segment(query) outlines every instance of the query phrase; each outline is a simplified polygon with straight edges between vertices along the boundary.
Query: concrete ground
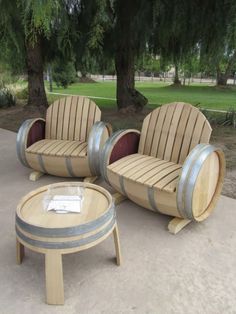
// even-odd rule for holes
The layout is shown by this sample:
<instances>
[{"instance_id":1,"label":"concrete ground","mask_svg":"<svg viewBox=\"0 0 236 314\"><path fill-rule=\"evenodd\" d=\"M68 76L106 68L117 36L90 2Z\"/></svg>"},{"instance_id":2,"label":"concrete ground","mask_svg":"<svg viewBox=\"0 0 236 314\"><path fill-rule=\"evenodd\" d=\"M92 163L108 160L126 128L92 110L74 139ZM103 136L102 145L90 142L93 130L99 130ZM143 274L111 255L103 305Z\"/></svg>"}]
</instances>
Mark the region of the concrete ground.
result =
<instances>
[{"instance_id":1,"label":"concrete ground","mask_svg":"<svg viewBox=\"0 0 236 314\"><path fill-rule=\"evenodd\" d=\"M123 265L118 268L114 262L114 245L111 237L95 247L79 253L63 256L65 299L65 306L50 306L45 304L44 256L33 252L26 249L26 256L21 266L15 264L15 235L14 222L16 205L21 197L28 192L43 185L59 181L65 181L65 179L48 176L44 176L34 183L28 180L30 170L22 166L16 158L15 144L16 134L0 128L0 219L1 224L0 233L0 314L19 313L43 313L104 314L122 313L189 314L209 314L236 313L236 200L222 196L213 214L205 221L199 224L193 223L187 226L182 232L175 236L168 233L167 227L170 217L160 215L144 209L129 201L125 201L117 207L118 222L120 230L121 245L123 257Z\"/></svg>"}]
</instances>

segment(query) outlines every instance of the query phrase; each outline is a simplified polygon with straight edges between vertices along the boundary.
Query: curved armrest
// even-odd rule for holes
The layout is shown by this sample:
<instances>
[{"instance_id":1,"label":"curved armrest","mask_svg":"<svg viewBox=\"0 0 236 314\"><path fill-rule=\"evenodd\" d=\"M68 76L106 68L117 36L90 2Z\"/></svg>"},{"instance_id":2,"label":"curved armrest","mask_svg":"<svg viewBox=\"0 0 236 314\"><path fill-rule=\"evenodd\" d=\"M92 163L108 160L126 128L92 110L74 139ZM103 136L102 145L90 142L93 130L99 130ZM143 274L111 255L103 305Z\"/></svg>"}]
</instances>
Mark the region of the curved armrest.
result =
<instances>
[{"instance_id":1,"label":"curved armrest","mask_svg":"<svg viewBox=\"0 0 236 314\"><path fill-rule=\"evenodd\" d=\"M137 153L138 151L139 142L140 136L140 132L137 130L133 129L130 129L126 130L120 130L114 133L106 142L102 151L100 158L100 169L102 177L107 181L108 181L107 175L106 173L106 169L108 165L126 156Z\"/></svg>"},{"instance_id":2,"label":"curved armrest","mask_svg":"<svg viewBox=\"0 0 236 314\"><path fill-rule=\"evenodd\" d=\"M198 144L188 155L184 163L177 187L177 208L182 217L192 220L200 221L206 218L210 213L214 207L222 189L225 170L225 158L222 150L209 144Z\"/></svg>"},{"instance_id":3,"label":"curved armrest","mask_svg":"<svg viewBox=\"0 0 236 314\"><path fill-rule=\"evenodd\" d=\"M40 140L45 138L45 120L41 118L38 118L34 119L28 119L22 123L22 124L17 134L16 146L17 154L18 158L23 165L29 167L28 163L25 156L25 150L34 143Z\"/></svg>"},{"instance_id":4,"label":"curved armrest","mask_svg":"<svg viewBox=\"0 0 236 314\"><path fill-rule=\"evenodd\" d=\"M109 123L105 123L101 121L95 123L91 129L88 140L88 151L87 151L90 170L92 174L96 176L100 175L100 168L99 159L100 153L107 139L111 136L112 132L112 127Z\"/></svg>"}]
</instances>

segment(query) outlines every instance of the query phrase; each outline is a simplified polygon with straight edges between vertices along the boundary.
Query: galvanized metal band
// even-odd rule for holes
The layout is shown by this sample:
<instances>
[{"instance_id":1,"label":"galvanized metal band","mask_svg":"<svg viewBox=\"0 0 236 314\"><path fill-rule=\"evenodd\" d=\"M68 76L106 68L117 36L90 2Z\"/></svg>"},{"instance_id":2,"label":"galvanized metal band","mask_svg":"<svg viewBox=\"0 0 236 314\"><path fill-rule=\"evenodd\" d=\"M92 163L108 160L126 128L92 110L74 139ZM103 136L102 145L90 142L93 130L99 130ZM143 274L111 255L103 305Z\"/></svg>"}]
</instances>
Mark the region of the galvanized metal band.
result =
<instances>
[{"instance_id":1,"label":"galvanized metal band","mask_svg":"<svg viewBox=\"0 0 236 314\"><path fill-rule=\"evenodd\" d=\"M108 225L103 229L95 234L92 235L78 240L63 242L46 242L32 239L26 236L16 227L16 233L20 239L21 239L25 242L35 247L43 248L48 249L67 249L84 246L94 242L98 240L111 231L115 224L116 224L116 221L115 216Z\"/></svg>"},{"instance_id":2,"label":"galvanized metal band","mask_svg":"<svg viewBox=\"0 0 236 314\"><path fill-rule=\"evenodd\" d=\"M25 152L28 138L28 134L30 129L36 121L45 121L44 119L40 118L37 119L28 119L24 121L19 130L17 134L16 145L16 149L18 158L23 165L27 167L31 168L27 161Z\"/></svg>"},{"instance_id":3,"label":"galvanized metal band","mask_svg":"<svg viewBox=\"0 0 236 314\"><path fill-rule=\"evenodd\" d=\"M33 235L45 237L50 237L54 238L61 237L71 237L81 235L92 231L100 227L110 220L113 217L115 217L115 207L113 203L104 214L98 218L92 221L85 224L80 225L71 227L59 228L46 228L32 225L24 221L17 215L16 216L16 224L23 230Z\"/></svg>"},{"instance_id":4,"label":"galvanized metal band","mask_svg":"<svg viewBox=\"0 0 236 314\"><path fill-rule=\"evenodd\" d=\"M33 119L26 119L28 120L24 121L19 130L17 134L16 145L16 149L18 158L23 165L27 167L30 167L27 161L25 153L28 130L30 129L31 123L35 120Z\"/></svg>"},{"instance_id":5,"label":"galvanized metal band","mask_svg":"<svg viewBox=\"0 0 236 314\"><path fill-rule=\"evenodd\" d=\"M100 148L103 133L105 129L108 129L105 123L101 121L95 123L90 133L90 134L88 142L88 159L91 172L94 175L100 175L100 159L99 161L101 146Z\"/></svg>"},{"instance_id":6,"label":"galvanized metal band","mask_svg":"<svg viewBox=\"0 0 236 314\"><path fill-rule=\"evenodd\" d=\"M185 211L184 200L184 194L185 184L190 171L193 163L198 157L200 153L204 150L207 145L208 144L198 144L190 153L184 163L183 166L179 181L177 187L177 196L176 194L177 200L177 208L181 217L185 218L189 218L186 215Z\"/></svg>"},{"instance_id":7,"label":"galvanized metal band","mask_svg":"<svg viewBox=\"0 0 236 314\"><path fill-rule=\"evenodd\" d=\"M38 162L40 167L42 171L42 172L47 173L47 171L44 164L43 158L41 154L39 154L37 155L38 159Z\"/></svg>"},{"instance_id":8,"label":"galvanized metal band","mask_svg":"<svg viewBox=\"0 0 236 314\"><path fill-rule=\"evenodd\" d=\"M149 186L147 189L148 199L151 206L154 211L160 212L156 205L156 204L154 196L154 188Z\"/></svg>"},{"instance_id":9,"label":"galvanized metal band","mask_svg":"<svg viewBox=\"0 0 236 314\"><path fill-rule=\"evenodd\" d=\"M68 172L71 177L76 177L76 174L74 173L71 161L71 157L66 157L65 159L66 167Z\"/></svg>"},{"instance_id":10,"label":"galvanized metal band","mask_svg":"<svg viewBox=\"0 0 236 314\"><path fill-rule=\"evenodd\" d=\"M193 193L196 181L197 181L198 175L202 167L204 162L208 157L211 153L217 150L214 146L208 145L207 145L204 150L200 153L196 161L194 162L185 185L184 199L185 207L185 212L188 219L196 220L195 219L193 215L192 206Z\"/></svg>"},{"instance_id":11,"label":"galvanized metal band","mask_svg":"<svg viewBox=\"0 0 236 314\"><path fill-rule=\"evenodd\" d=\"M106 141L106 142L101 152L100 159L100 169L101 175L105 181L109 183L109 181L107 175L107 167L109 163L110 153L110 151L118 137L126 130L120 130L116 132Z\"/></svg>"},{"instance_id":12,"label":"galvanized metal band","mask_svg":"<svg viewBox=\"0 0 236 314\"><path fill-rule=\"evenodd\" d=\"M119 179L120 186L122 194L128 197L128 196L125 190L124 183L124 177L122 176L120 176Z\"/></svg>"},{"instance_id":13,"label":"galvanized metal band","mask_svg":"<svg viewBox=\"0 0 236 314\"><path fill-rule=\"evenodd\" d=\"M88 157L89 167L92 175L95 175L96 173L94 162L93 150L95 138L98 130L98 127L101 122L102 121L99 121L94 124L90 132L90 134L88 140L88 151L87 149Z\"/></svg>"}]
</instances>

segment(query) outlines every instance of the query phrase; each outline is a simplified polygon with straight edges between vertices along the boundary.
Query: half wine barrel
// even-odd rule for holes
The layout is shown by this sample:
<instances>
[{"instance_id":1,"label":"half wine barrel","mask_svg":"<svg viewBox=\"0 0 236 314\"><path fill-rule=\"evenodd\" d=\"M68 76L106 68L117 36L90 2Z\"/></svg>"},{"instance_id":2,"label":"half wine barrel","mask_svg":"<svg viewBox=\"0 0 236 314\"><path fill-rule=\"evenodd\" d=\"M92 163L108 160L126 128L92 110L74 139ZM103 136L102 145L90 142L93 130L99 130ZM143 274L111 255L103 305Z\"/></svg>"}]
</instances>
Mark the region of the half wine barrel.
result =
<instances>
[{"instance_id":1,"label":"half wine barrel","mask_svg":"<svg viewBox=\"0 0 236 314\"><path fill-rule=\"evenodd\" d=\"M28 194L21 200L17 208L16 215L16 231L17 237L22 244L37 252L46 253L48 249L59 250L62 254L76 252L94 246L106 238L113 230L116 224L116 218L114 205L111 194L103 188L89 183L79 182L72 182L68 183L62 182L39 188ZM67 195L67 191L74 190L73 194L76 195L76 190L81 188L84 189L83 200L80 213L71 213L61 214L49 211L44 207L45 197L47 194L48 188L53 189L53 193L57 195Z\"/></svg>"},{"instance_id":2,"label":"half wine barrel","mask_svg":"<svg viewBox=\"0 0 236 314\"><path fill-rule=\"evenodd\" d=\"M176 217L184 218L190 220L201 221L207 218L213 209L220 194L222 188L225 169L225 161L223 152L219 149L209 144L198 144L191 152L182 166L169 162L152 157L139 154L134 154L121 159L106 169L106 177L108 182L118 191L139 205L151 210L164 214ZM168 183L168 174L171 178L172 173L174 173L173 182L168 186L161 182ZM152 177L157 178L155 186L151 183ZM146 182L148 177L151 178L147 184Z\"/></svg>"}]
</instances>

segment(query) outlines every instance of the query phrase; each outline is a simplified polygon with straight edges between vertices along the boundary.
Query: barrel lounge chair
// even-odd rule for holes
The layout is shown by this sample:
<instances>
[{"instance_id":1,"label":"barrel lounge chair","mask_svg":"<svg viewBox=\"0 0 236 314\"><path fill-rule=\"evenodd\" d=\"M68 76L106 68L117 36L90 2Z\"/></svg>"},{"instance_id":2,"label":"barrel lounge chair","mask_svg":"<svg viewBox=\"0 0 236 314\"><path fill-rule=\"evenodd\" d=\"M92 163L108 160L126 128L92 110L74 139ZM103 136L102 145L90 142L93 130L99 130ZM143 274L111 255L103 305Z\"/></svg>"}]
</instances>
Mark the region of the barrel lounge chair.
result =
<instances>
[{"instance_id":1,"label":"barrel lounge chair","mask_svg":"<svg viewBox=\"0 0 236 314\"><path fill-rule=\"evenodd\" d=\"M189 104L179 102L167 104L153 111L144 119L141 132L132 129L117 131L105 143L100 161L101 172L104 179L121 194L141 206L157 212L175 217L168 225L169 232L176 233L192 221L202 221L208 217L215 205L222 188L225 166L224 154L221 150L209 144L212 129L205 116L195 107Z\"/></svg>"},{"instance_id":2,"label":"barrel lounge chair","mask_svg":"<svg viewBox=\"0 0 236 314\"><path fill-rule=\"evenodd\" d=\"M30 179L35 180L44 173L46 173L57 176L68 177L91 177L99 175L100 171L99 164L99 154L102 147L106 140L111 135L111 129L110 125L100 121L101 117L101 111L94 102L85 97L77 96L61 98L48 107L46 114L46 120L40 118L36 119L27 119L21 126L17 135L17 154L20 161L24 166L31 168L36 171L31 173Z\"/></svg>"}]
</instances>

